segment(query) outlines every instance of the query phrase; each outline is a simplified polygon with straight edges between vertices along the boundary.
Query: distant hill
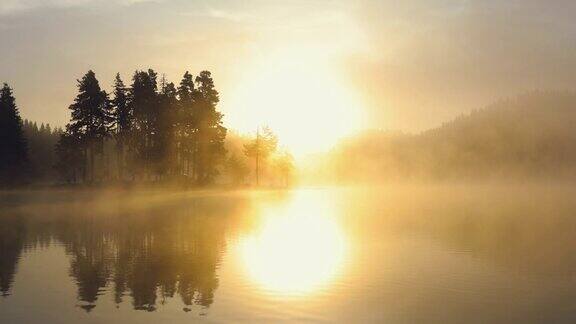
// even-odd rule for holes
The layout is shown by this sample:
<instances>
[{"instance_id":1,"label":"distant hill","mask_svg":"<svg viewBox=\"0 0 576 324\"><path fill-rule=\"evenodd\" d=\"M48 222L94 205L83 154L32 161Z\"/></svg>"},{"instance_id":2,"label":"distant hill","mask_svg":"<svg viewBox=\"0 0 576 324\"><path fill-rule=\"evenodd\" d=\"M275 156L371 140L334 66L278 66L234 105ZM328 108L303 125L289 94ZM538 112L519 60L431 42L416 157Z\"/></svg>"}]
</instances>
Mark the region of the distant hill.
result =
<instances>
[{"instance_id":1,"label":"distant hill","mask_svg":"<svg viewBox=\"0 0 576 324\"><path fill-rule=\"evenodd\" d=\"M576 93L560 92L534 92L511 99L503 100L483 109L459 117L436 128L425 131L419 134L406 134L377 131L368 132L342 142L329 159L333 164L333 170L340 180L349 181L366 181L414 178L445 179L505 178L576 178Z\"/></svg>"}]
</instances>

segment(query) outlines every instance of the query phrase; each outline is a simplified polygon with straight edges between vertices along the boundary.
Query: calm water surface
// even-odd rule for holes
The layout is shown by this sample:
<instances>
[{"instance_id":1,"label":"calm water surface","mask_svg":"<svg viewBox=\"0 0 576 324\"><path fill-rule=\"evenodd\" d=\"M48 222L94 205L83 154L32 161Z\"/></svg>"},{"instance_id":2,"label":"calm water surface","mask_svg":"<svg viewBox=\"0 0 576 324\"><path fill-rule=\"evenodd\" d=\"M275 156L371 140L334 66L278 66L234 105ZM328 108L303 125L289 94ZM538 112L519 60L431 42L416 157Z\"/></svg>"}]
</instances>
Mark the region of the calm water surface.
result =
<instances>
[{"instance_id":1,"label":"calm water surface","mask_svg":"<svg viewBox=\"0 0 576 324\"><path fill-rule=\"evenodd\" d=\"M175 193L167 192L69 192L65 191L0 193L0 323L179 323L202 322L224 323L333 322L352 323L576 323L576 191L568 186L391 186L375 188L294 190L290 192Z\"/></svg>"}]
</instances>

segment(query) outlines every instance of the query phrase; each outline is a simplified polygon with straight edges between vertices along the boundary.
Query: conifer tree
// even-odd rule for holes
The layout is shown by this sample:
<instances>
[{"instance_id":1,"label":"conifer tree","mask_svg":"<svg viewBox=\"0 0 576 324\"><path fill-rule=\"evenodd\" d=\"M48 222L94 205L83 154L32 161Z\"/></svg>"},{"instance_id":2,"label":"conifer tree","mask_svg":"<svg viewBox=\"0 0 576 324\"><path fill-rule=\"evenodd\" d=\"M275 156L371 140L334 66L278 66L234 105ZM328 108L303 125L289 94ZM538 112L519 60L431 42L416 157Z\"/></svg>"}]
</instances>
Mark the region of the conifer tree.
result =
<instances>
[{"instance_id":1,"label":"conifer tree","mask_svg":"<svg viewBox=\"0 0 576 324\"><path fill-rule=\"evenodd\" d=\"M156 156L157 166L156 171L159 176L165 176L174 171L174 157L176 153L175 138L176 138L175 123L177 116L177 90L173 83L167 83L163 76L161 83L161 88L159 96L159 107L160 109L158 118L157 139L154 151Z\"/></svg>"},{"instance_id":2,"label":"conifer tree","mask_svg":"<svg viewBox=\"0 0 576 324\"><path fill-rule=\"evenodd\" d=\"M121 78L119 73L116 74L114 85L114 98L112 101L112 115L114 119L117 160L119 178L123 179L124 175L125 161L125 152L130 143L130 136L132 125L132 113L128 104L128 91Z\"/></svg>"},{"instance_id":3,"label":"conifer tree","mask_svg":"<svg viewBox=\"0 0 576 324\"><path fill-rule=\"evenodd\" d=\"M71 120L67 128L65 136L74 140L61 141L63 145L73 143L79 144L75 148L82 150L83 159L84 164L83 171L83 180L87 181L89 176L89 182L94 182L95 160L95 155L103 155L103 144L104 138L108 136L113 120L111 115L110 106L107 93L101 89L97 80L94 72L89 70L78 83L79 92L72 105L68 106L71 111Z\"/></svg>"},{"instance_id":4,"label":"conifer tree","mask_svg":"<svg viewBox=\"0 0 576 324\"><path fill-rule=\"evenodd\" d=\"M195 161L197 146L197 124L196 101L198 94L195 88L194 80L192 74L186 71L181 81L177 91L179 101L177 111L177 130L178 164L181 172L193 180L195 176Z\"/></svg>"},{"instance_id":5,"label":"conifer tree","mask_svg":"<svg viewBox=\"0 0 576 324\"><path fill-rule=\"evenodd\" d=\"M154 155L154 147L156 140L159 110L157 77L157 73L150 69L147 72L143 71L136 71L133 77L133 83L130 92L131 99L129 106L133 114L134 122L133 124L134 128L132 133L133 145L136 152L136 158L142 162L145 177L149 177Z\"/></svg>"},{"instance_id":6,"label":"conifer tree","mask_svg":"<svg viewBox=\"0 0 576 324\"><path fill-rule=\"evenodd\" d=\"M222 124L222 120L223 114L216 110L216 106L219 101L219 94L215 89L214 82L209 71L202 71L196 78L198 97L196 101L197 109L197 139L198 147L197 151L198 157L196 160L197 180L200 184L204 184L212 182L218 173L217 168L225 154L224 141L227 129Z\"/></svg>"},{"instance_id":7,"label":"conifer tree","mask_svg":"<svg viewBox=\"0 0 576 324\"><path fill-rule=\"evenodd\" d=\"M131 88L126 88L119 74L116 75L112 100L108 100L108 95L100 87L94 73L90 70L79 82L79 93L71 107L71 120L62 134L57 146L59 160L57 167L64 179L70 182L77 182L80 177L85 182L94 180L95 166L94 157L99 155L109 161L109 155L104 153L104 141L113 129L117 156L118 176L124 180L124 170L129 170L134 181L137 174L144 180L157 180L184 174L192 182L203 184L213 182L218 172L219 163L223 162L225 153L224 144L226 129L222 124L222 114L216 109L219 99L210 71L203 71L195 79L189 72L185 73L178 88L163 77L159 82L157 72L150 70L134 72ZM42 125L41 129L46 129L48 125ZM108 140L107 144L115 144Z\"/></svg>"},{"instance_id":8,"label":"conifer tree","mask_svg":"<svg viewBox=\"0 0 576 324\"><path fill-rule=\"evenodd\" d=\"M0 185L11 185L23 181L27 174L28 166L27 143L23 133L23 123L21 118L11 89L5 82L3 86L0 90Z\"/></svg>"}]
</instances>

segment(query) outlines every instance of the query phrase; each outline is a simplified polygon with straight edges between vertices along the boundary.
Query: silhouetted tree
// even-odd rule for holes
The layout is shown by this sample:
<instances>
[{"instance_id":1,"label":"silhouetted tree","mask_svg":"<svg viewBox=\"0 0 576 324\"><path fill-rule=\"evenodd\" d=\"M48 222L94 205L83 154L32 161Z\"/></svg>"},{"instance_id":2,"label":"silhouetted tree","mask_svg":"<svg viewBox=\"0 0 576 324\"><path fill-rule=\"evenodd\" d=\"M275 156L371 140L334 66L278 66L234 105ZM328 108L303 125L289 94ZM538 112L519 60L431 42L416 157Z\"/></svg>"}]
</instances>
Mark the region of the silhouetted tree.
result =
<instances>
[{"instance_id":1,"label":"silhouetted tree","mask_svg":"<svg viewBox=\"0 0 576 324\"><path fill-rule=\"evenodd\" d=\"M22 120L19 113L12 90L5 82L3 86L0 90L0 185L11 185L23 181L29 168L28 166L27 143L22 130Z\"/></svg>"},{"instance_id":2,"label":"silhouetted tree","mask_svg":"<svg viewBox=\"0 0 576 324\"><path fill-rule=\"evenodd\" d=\"M71 113L71 120L67 127L66 135L69 139L74 137L75 141L67 140L62 141L61 144L76 144L75 146L64 149L60 146L61 152L77 149L82 150L84 163L83 172L83 180L87 181L87 173L89 168L89 181L94 182L95 158L96 154L102 155L103 151L103 145L104 139L108 136L113 120L107 93L101 89L97 80L94 72L90 70L78 83L79 93L70 107Z\"/></svg>"},{"instance_id":3,"label":"silhouetted tree","mask_svg":"<svg viewBox=\"0 0 576 324\"><path fill-rule=\"evenodd\" d=\"M121 78L118 72L115 78L113 94L115 96L111 102L112 106L112 115L114 119L116 147L116 160L118 168L118 174L120 179L123 179L124 175L125 161L125 152L129 143L132 126L132 113L128 104L128 91Z\"/></svg>"},{"instance_id":4,"label":"silhouetted tree","mask_svg":"<svg viewBox=\"0 0 576 324\"><path fill-rule=\"evenodd\" d=\"M98 155L108 164L111 159L116 161L118 177L124 180L126 171L130 172L134 181L137 176L146 180L157 180L184 176L188 183L207 184L213 182L218 173L218 167L225 159L224 141L227 131L222 122L223 115L216 108L220 99L210 72L204 70L195 79L189 72L185 73L178 87L163 77L159 82L157 72L150 69L146 71L135 71L131 86L127 88L117 73L114 84L113 99L109 100L105 91L101 90L94 73L90 70L79 82L79 94L70 108L72 112L70 121L60 139L57 148L59 159L56 167L66 182L76 182L81 171L83 181L93 181L97 170L94 157ZM113 129L115 137L109 138L109 134Z\"/></svg>"},{"instance_id":5,"label":"silhouetted tree","mask_svg":"<svg viewBox=\"0 0 576 324\"><path fill-rule=\"evenodd\" d=\"M194 179L195 175L195 160L197 148L197 119L198 115L195 103L199 93L196 91L193 76L187 71L186 71L178 87L177 92L179 101L177 111L177 122L176 126L177 132L178 164L182 174Z\"/></svg>"},{"instance_id":6,"label":"silhouetted tree","mask_svg":"<svg viewBox=\"0 0 576 324\"><path fill-rule=\"evenodd\" d=\"M212 182L218 173L217 166L225 155L224 142L227 130L222 124L222 120L223 114L216 110L216 106L219 101L219 97L218 93L215 89L213 80L209 71L203 71L196 78L198 93L197 105L198 123L198 138L197 136L198 146L196 164L198 183L203 184Z\"/></svg>"},{"instance_id":7,"label":"silhouetted tree","mask_svg":"<svg viewBox=\"0 0 576 324\"><path fill-rule=\"evenodd\" d=\"M131 98L129 106L134 118L133 130L132 134L133 144L137 159L143 162L144 177L148 177L150 174L151 165L153 161L154 153L154 146L158 144L156 136L158 127L159 113L159 104L157 80L157 73L150 69L146 72L142 71L136 71L133 77L133 83L130 90L130 94Z\"/></svg>"},{"instance_id":8,"label":"silhouetted tree","mask_svg":"<svg viewBox=\"0 0 576 324\"><path fill-rule=\"evenodd\" d=\"M162 177L167 175L175 169L174 162L174 157L176 153L176 143L175 145L176 136L175 129L176 131L175 123L177 115L177 91L173 83L167 83L164 76L161 81L161 88L159 96L159 107L160 109L158 117L157 134L157 141L154 152L157 162L156 173Z\"/></svg>"}]
</instances>

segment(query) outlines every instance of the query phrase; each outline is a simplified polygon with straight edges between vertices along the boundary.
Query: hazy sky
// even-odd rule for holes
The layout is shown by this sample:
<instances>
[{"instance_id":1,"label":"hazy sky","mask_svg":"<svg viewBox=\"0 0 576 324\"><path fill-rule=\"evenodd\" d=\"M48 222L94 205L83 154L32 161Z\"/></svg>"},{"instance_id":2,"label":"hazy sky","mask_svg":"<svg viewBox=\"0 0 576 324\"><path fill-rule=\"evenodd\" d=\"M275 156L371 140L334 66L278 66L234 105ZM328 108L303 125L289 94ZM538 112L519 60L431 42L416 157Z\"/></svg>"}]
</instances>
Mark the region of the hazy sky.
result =
<instances>
[{"instance_id":1,"label":"hazy sky","mask_svg":"<svg viewBox=\"0 0 576 324\"><path fill-rule=\"evenodd\" d=\"M339 92L347 91L356 103L343 105L339 109L358 110L362 126L414 130L432 127L462 112L481 107L498 98L536 89L576 89L576 1L561 0L483 1L461 0L353 1L319 0L276 1L272 0L241 1L223 0L205 1L183 0L0 0L0 81L7 81L14 88L23 118L63 125L70 115L66 109L76 94L75 80L92 68L107 91L116 72L120 72L128 85L134 69L153 68L176 83L186 69L194 73L204 69L211 70L222 96L222 105L228 124L233 128L248 128L257 119L266 123L264 103L252 104L257 85L266 87L270 108L285 97L298 98L299 89L307 88L319 93L337 79ZM327 125L330 110L325 107L310 115L316 124ZM326 107L342 100L335 94L326 99ZM335 118L347 123L347 112L339 112ZM268 109L268 114L277 114L287 105ZM321 106L325 98L317 94L313 105ZM295 109L294 115L307 112Z\"/></svg>"}]
</instances>

